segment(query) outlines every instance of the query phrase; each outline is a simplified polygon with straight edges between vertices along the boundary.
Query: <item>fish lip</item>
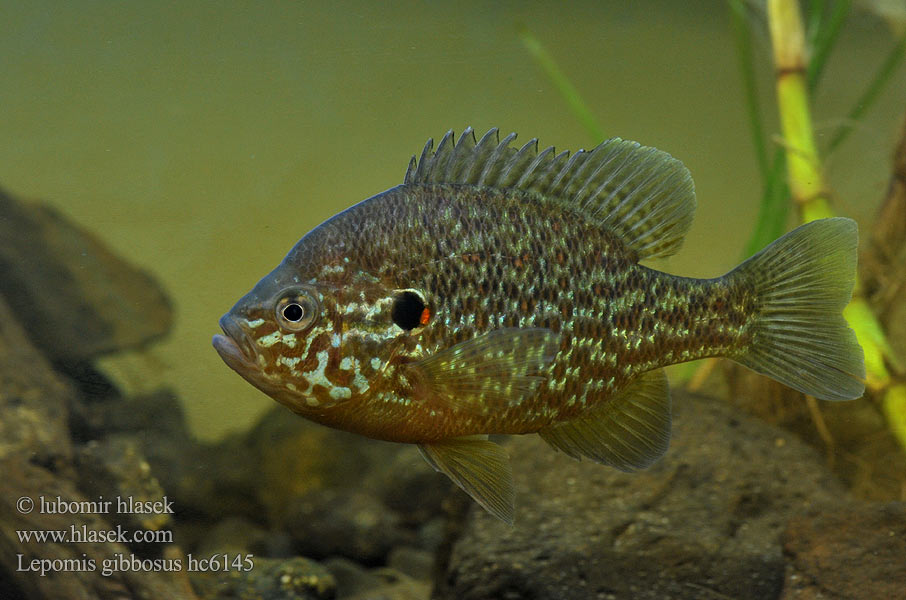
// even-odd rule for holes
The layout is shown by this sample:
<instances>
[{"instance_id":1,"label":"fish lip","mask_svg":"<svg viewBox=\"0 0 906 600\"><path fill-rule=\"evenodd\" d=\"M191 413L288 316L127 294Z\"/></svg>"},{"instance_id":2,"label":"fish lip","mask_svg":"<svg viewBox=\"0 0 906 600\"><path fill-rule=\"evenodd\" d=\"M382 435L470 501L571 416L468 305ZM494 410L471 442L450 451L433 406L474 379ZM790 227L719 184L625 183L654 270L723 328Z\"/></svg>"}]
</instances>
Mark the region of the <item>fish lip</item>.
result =
<instances>
[{"instance_id":1,"label":"fish lip","mask_svg":"<svg viewBox=\"0 0 906 600\"><path fill-rule=\"evenodd\" d=\"M232 368L238 371L240 366L247 368L254 365L257 357L248 335L243 331L241 326L227 313L219 321L220 328L225 335L215 334L212 339L212 345L224 361Z\"/></svg>"}]
</instances>

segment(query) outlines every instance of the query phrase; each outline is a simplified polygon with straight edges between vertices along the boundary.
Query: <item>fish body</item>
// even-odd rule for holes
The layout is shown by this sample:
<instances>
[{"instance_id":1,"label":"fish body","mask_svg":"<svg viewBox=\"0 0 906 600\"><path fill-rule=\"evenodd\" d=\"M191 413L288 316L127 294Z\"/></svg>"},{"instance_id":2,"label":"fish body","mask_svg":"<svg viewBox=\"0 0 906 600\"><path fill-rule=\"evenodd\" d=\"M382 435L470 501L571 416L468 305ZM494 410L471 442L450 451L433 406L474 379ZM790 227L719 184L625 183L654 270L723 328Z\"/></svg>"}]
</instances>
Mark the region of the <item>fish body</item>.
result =
<instances>
[{"instance_id":1,"label":"fish body","mask_svg":"<svg viewBox=\"0 0 906 600\"><path fill-rule=\"evenodd\" d=\"M213 344L228 365L264 392L312 421L378 439L417 444L426 459L497 516L513 522L512 481L505 452L486 435L538 433L556 449L629 471L647 466L666 451L670 427L670 399L662 366L712 356L726 356L804 392L829 400L861 396L864 374L861 350L840 314L853 289L856 227L849 219L828 219L798 228L724 276L711 279L684 278L645 267L639 260L673 254L690 224L696 201L691 176L679 161L660 151L615 138L586 153L538 152L535 139L517 150L491 130L478 142L468 129L456 144L449 133L434 152L430 140L419 160L411 160L404 183L345 210L304 236L283 260L225 315Z\"/></svg>"}]
</instances>

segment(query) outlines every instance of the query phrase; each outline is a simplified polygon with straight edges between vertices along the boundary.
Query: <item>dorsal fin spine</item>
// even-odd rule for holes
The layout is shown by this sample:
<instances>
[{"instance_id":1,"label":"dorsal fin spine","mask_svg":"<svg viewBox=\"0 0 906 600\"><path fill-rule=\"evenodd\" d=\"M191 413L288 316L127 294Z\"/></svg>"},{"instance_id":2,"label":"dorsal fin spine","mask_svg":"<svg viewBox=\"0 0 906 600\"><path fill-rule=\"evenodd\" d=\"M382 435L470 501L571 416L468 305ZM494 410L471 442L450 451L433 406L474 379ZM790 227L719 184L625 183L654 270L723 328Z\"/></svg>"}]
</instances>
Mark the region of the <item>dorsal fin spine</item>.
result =
<instances>
[{"instance_id":1,"label":"dorsal fin spine","mask_svg":"<svg viewBox=\"0 0 906 600\"><path fill-rule=\"evenodd\" d=\"M474 150L475 144L475 139L474 132L471 127L467 127L462 133L458 144L455 144L451 158L445 173L444 180L459 180L462 175L462 171L468 163L464 159Z\"/></svg>"},{"instance_id":2,"label":"dorsal fin spine","mask_svg":"<svg viewBox=\"0 0 906 600\"><path fill-rule=\"evenodd\" d=\"M499 167L500 160L505 154L511 141L516 138L516 133L510 133L497 145L484 168L478 181L478 185L490 185L494 180L493 174Z\"/></svg>"},{"instance_id":3,"label":"dorsal fin spine","mask_svg":"<svg viewBox=\"0 0 906 600\"><path fill-rule=\"evenodd\" d=\"M524 163L530 161L537 153L537 146L538 142L537 138L533 138L519 149L508 162L501 175L500 182L505 187L510 187L514 185L511 174L519 175L524 169Z\"/></svg>"},{"instance_id":4,"label":"dorsal fin spine","mask_svg":"<svg viewBox=\"0 0 906 600\"><path fill-rule=\"evenodd\" d=\"M520 178L515 184L515 187L523 187L530 178L533 173L538 167L541 162L545 160L547 156L555 151L554 147L552 146L541 151L530 164Z\"/></svg>"},{"instance_id":5,"label":"dorsal fin spine","mask_svg":"<svg viewBox=\"0 0 906 600\"><path fill-rule=\"evenodd\" d=\"M434 183L441 183L445 181L444 174L450 162L453 152L453 133L451 129L444 136L438 145L433 158L434 164L431 170L434 175L430 180Z\"/></svg>"},{"instance_id":6,"label":"dorsal fin spine","mask_svg":"<svg viewBox=\"0 0 906 600\"><path fill-rule=\"evenodd\" d=\"M609 229L635 251L639 259L668 256L678 249L690 225L695 206L694 184L688 171L681 162L662 151L618 138L606 140L590 151L581 150L572 155L567 151L556 153L552 147L539 152L537 141L533 139L518 149L509 146L516 136L513 132L500 141L498 129L490 129L476 144L474 132L467 128L457 142L449 131L432 154L433 141L429 140L416 163L409 161L405 184L454 184L518 189L533 192Z\"/></svg>"},{"instance_id":7,"label":"dorsal fin spine","mask_svg":"<svg viewBox=\"0 0 906 600\"><path fill-rule=\"evenodd\" d=\"M470 166L469 171L463 178L463 182L471 183L476 181L480 175L488 161L488 157L498 143L498 128L492 128L485 133L476 145L475 152L475 159Z\"/></svg>"},{"instance_id":8,"label":"dorsal fin spine","mask_svg":"<svg viewBox=\"0 0 906 600\"><path fill-rule=\"evenodd\" d=\"M414 181L422 181L424 180L428 165L428 156L433 147L433 138L429 138L426 143L422 151L415 174L412 180L406 180L405 183L410 183Z\"/></svg>"}]
</instances>

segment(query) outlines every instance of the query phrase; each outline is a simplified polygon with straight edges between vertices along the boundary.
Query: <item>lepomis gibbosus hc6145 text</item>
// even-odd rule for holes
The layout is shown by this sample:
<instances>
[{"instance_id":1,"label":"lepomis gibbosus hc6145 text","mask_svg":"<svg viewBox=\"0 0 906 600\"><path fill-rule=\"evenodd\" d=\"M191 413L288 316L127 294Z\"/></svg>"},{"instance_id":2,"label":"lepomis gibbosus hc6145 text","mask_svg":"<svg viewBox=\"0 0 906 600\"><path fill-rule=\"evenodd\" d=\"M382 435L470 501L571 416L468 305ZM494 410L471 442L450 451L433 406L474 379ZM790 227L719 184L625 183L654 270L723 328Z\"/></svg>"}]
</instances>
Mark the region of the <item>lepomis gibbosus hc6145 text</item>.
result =
<instances>
[{"instance_id":1,"label":"lepomis gibbosus hc6145 text","mask_svg":"<svg viewBox=\"0 0 906 600\"><path fill-rule=\"evenodd\" d=\"M512 523L515 494L507 454L486 435L536 433L558 450L626 470L644 468L667 451L670 429L670 398L662 366L706 357L725 356L800 391L825 400L847 400L863 394L863 352L841 314L854 286L857 242L856 223L846 218L823 219L798 227L720 278L694 280L643 267L639 260L670 255L680 247L696 208L693 181L683 164L662 151L616 138L575 154L538 149L537 140L512 148L513 133L500 142L494 129L477 141L470 128L456 142L449 132L436 148L430 140L418 160L412 158L403 184L356 204L304 235L282 262L223 316L213 344L225 362L249 382L299 414L318 423L383 440L417 444L424 457L493 514Z\"/></svg>"}]
</instances>

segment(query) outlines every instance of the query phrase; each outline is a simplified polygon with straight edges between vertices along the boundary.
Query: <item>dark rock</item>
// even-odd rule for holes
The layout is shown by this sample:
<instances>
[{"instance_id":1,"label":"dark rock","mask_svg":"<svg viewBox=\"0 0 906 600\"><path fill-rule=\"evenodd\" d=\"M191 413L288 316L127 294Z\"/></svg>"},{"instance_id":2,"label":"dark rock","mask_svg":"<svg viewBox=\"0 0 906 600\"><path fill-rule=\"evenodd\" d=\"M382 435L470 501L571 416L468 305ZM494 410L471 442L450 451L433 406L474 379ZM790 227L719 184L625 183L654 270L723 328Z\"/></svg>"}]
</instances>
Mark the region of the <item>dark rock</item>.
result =
<instances>
[{"instance_id":1,"label":"dark rock","mask_svg":"<svg viewBox=\"0 0 906 600\"><path fill-rule=\"evenodd\" d=\"M259 478L263 478L261 501L278 518L290 501L313 489L350 488L363 490L377 497L389 507L403 515L407 522L419 524L439 514L441 501L452 486L447 478L431 469L412 445L379 441L315 424L281 407L275 407L265 415L246 436L247 451L254 457Z\"/></svg>"},{"instance_id":2,"label":"dark rock","mask_svg":"<svg viewBox=\"0 0 906 600\"><path fill-rule=\"evenodd\" d=\"M79 428L78 435L88 440L115 434L128 434L139 439L146 436L160 436L172 439L187 439L191 437L185 418L182 403L170 389L161 389L150 393L125 398L118 393L105 400L88 403L84 406L83 421L77 424Z\"/></svg>"},{"instance_id":3,"label":"dark rock","mask_svg":"<svg viewBox=\"0 0 906 600\"><path fill-rule=\"evenodd\" d=\"M317 425L281 407L275 407L264 416L248 434L245 441L246 453L254 463L260 504L264 505L272 521L280 522L289 505L308 492L327 489L361 489L363 480L369 471L389 464L403 446L369 439L353 434Z\"/></svg>"},{"instance_id":4,"label":"dark rock","mask_svg":"<svg viewBox=\"0 0 906 600\"><path fill-rule=\"evenodd\" d=\"M357 563L337 556L324 561L324 566L332 572L337 582L337 600L429 600L431 587L429 582L416 580L392 568L379 568L367 570Z\"/></svg>"},{"instance_id":5,"label":"dark rock","mask_svg":"<svg viewBox=\"0 0 906 600\"><path fill-rule=\"evenodd\" d=\"M399 527L399 517L383 505L379 500L368 494L346 490L325 489L311 491L293 501L288 508L284 518L285 529L294 539L300 554L317 558L323 558L334 555L344 556L366 564L376 564L384 561L390 549L404 539L404 534Z\"/></svg>"},{"instance_id":6,"label":"dark rock","mask_svg":"<svg viewBox=\"0 0 906 600\"><path fill-rule=\"evenodd\" d=\"M111 253L96 237L69 221L49 205L20 202L0 189L0 293L7 301L20 322L28 324L28 335L37 347L52 360L67 363L79 362L117 350L140 347L168 332L172 323L172 308L166 295L150 275Z\"/></svg>"},{"instance_id":7,"label":"dark rock","mask_svg":"<svg viewBox=\"0 0 906 600\"><path fill-rule=\"evenodd\" d=\"M165 492L157 480L151 473L151 467L144 458L136 440L120 436L92 441L81 447L76 456L79 486L83 493L90 498L103 497L117 505L119 500L147 503L164 502ZM119 524L128 529L158 531L172 525L171 514L164 512L126 512L118 510L109 513L112 524Z\"/></svg>"},{"instance_id":8,"label":"dark rock","mask_svg":"<svg viewBox=\"0 0 906 600\"><path fill-rule=\"evenodd\" d=\"M389 567L416 580L429 581L432 579L434 564L434 553L425 550L408 546L397 546L391 550L388 556L387 563Z\"/></svg>"},{"instance_id":9,"label":"dark rock","mask_svg":"<svg viewBox=\"0 0 906 600\"><path fill-rule=\"evenodd\" d=\"M200 598L204 600L333 600L336 596L336 583L330 572L316 562L300 557L289 559L271 559L254 557L254 566L250 569L230 566L227 572L200 572L192 574L192 582ZM228 560L237 558L232 556Z\"/></svg>"},{"instance_id":10,"label":"dark rock","mask_svg":"<svg viewBox=\"0 0 906 600\"><path fill-rule=\"evenodd\" d=\"M825 599L870 600L906 597L906 502L881 504L867 503L831 508L792 518L783 536L783 546L788 562L783 600L812 600Z\"/></svg>"},{"instance_id":11,"label":"dark rock","mask_svg":"<svg viewBox=\"0 0 906 600\"><path fill-rule=\"evenodd\" d=\"M442 513L442 503L455 487L449 479L429 466L413 446L391 445L395 453L380 457L380 462L372 465L366 472L361 482L362 488L370 491L382 499L386 506L398 513L405 523L411 525L419 525Z\"/></svg>"},{"instance_id":12,"label":"dark rock","mask_svg":"<svg viewBox=\"0 0 906 600\"><path fill-rule=\"evenodd\" d=\"M39 600L62 598L77 600L103 598L171 598L175 600L190 600L194 597L183 572L119 570L105 576L102 572L104 562L132 555L131 549L117 542L85 540L82 544L70 539L58 542L19 539L17 532L30 530L107 532L114 527L102 514L41 512L40 501L42 497L51 501L78 502L93 500L77 489L73 447L68 430L69 409L75 402L75 390L60 378L23 332L4 300L0 296L0 474L0 597ZM29 568L32 560L50 561L51 570L43 577L29 569L20 569L21 559ZM17 504L18 498L27 498L35 503L35 509L24 513ZM178 550L169 545L161 554L161 560L175 559Z\"/></svg>"},{"instance_id":13,"label":"dark rock","mask_svg":"<svg viewBox=\"0 0 906 600\"><path fill-rule=\"evenodd\" d=\"M68 406L73 402L74 389L58 377L48 362L33 346L4 300L0 296L0 459L19 457L53 470L72 475L71 463L73 451L68 430Z\"/></svg>"},{"instance_id":14,"label":"dark rock","mask_svg":"<svg viewBox=\"0 0 906 600\"><path fill-rule=\"evenodd\" d=\"M52 513L40 510L40 497L55 503L58 496L63 502L85 502L98 499L83 496L70 481L14 455L0 460L0 554L0 587L13 592L2 597L48 600L62 598L69 600L96 600L100 598L116 598L194 600L186 574L177 564L184 558L176 546L166 545L157 563L146 562L146 568L133 568L134 561L144 560L134 554L125 545L112 541L87 538L79 542L71 538L61 542L18 539L17 531L51 531L108 532L112 526L105 516L83 510ZM23 512L17 502L20 497L32 498L36 508L30 512ZM104 567L110 567L111 572L103 574ZM43 576L38 572L43 568L45 572Z\"/></svg>"},{"instance_id":15,"label":"dark rock","mask_svg":"<svg viewBox=\"0 0 906 600\"><path fill-rule=\"evenodd\" d=\"M289 536L281 532L271 532L242 517L228 517L207 530L204 537L194 551L199 556L209 556L216 553L237 554L250 554L267 557L289 558L293 556L291 552L292 541Z\"/></svg>"},{"instance_id":16,"label":"dark rock","mask_svg":"<svg viewBox=\"0 0 906 600\"><path fill-rule=\"evenodd\" d=\"M322 563L334 576L337 586L337 600L343 600L364 593L369 592L380 587L384 584L384 579L370 570L351 560L341 557L331 557Z\"/></svg>"},{"instance_id":17,"label":"dark rock","mask_svg":"<svg viewBox=\"0 0 906 600\"><path fill-rule=\"evenodd\" d=\"M377 587L357 593L346 598L341 598L338 600L429 600L431 592L431 585L427 582L413 579L392 569L383 568L373 570L372 574L380 578L381 583Z\"/></svg>"},{"instance_id":18,"label":"dark rock","mask_svg":"<svg viewBox=\"0 0 906 600\"><path fill-rule=\"evenodd\" d=\"M75 438L85 441L113 438L133 440L150 466L153 473L169 496L175 500L175 510L184 516L213 523L232 515L260 515L263 511L256 499L257 468L243 436L232 436L222 442L214 444L200 442L189 432L180 400L169 390L159 390L149 394L132 397L115 396L98 401L81 404L77 419L73 419Z\"/></svg>"},{"instance_id":19,"label":"dark rock","mask_svg":"<svg viewBox=\"0 0 906 600\"><path fill-rule=\"evenodd\" d=\"M533 599L646 598L777 598L783 585L784 563L778 538L790 516L807 508L837 503L845 494L814 451L784 432L738 413L725 402L675 392L674 437L666 456L648 470L629 475L591 462L579 463L551 450L536 436L517 437L509 446L517 489L516 525L510 527L473 506L463 535L455 545L445 576L438 583L437 598L463 600L483 598Z\"/></svg>"}]
</instances>

